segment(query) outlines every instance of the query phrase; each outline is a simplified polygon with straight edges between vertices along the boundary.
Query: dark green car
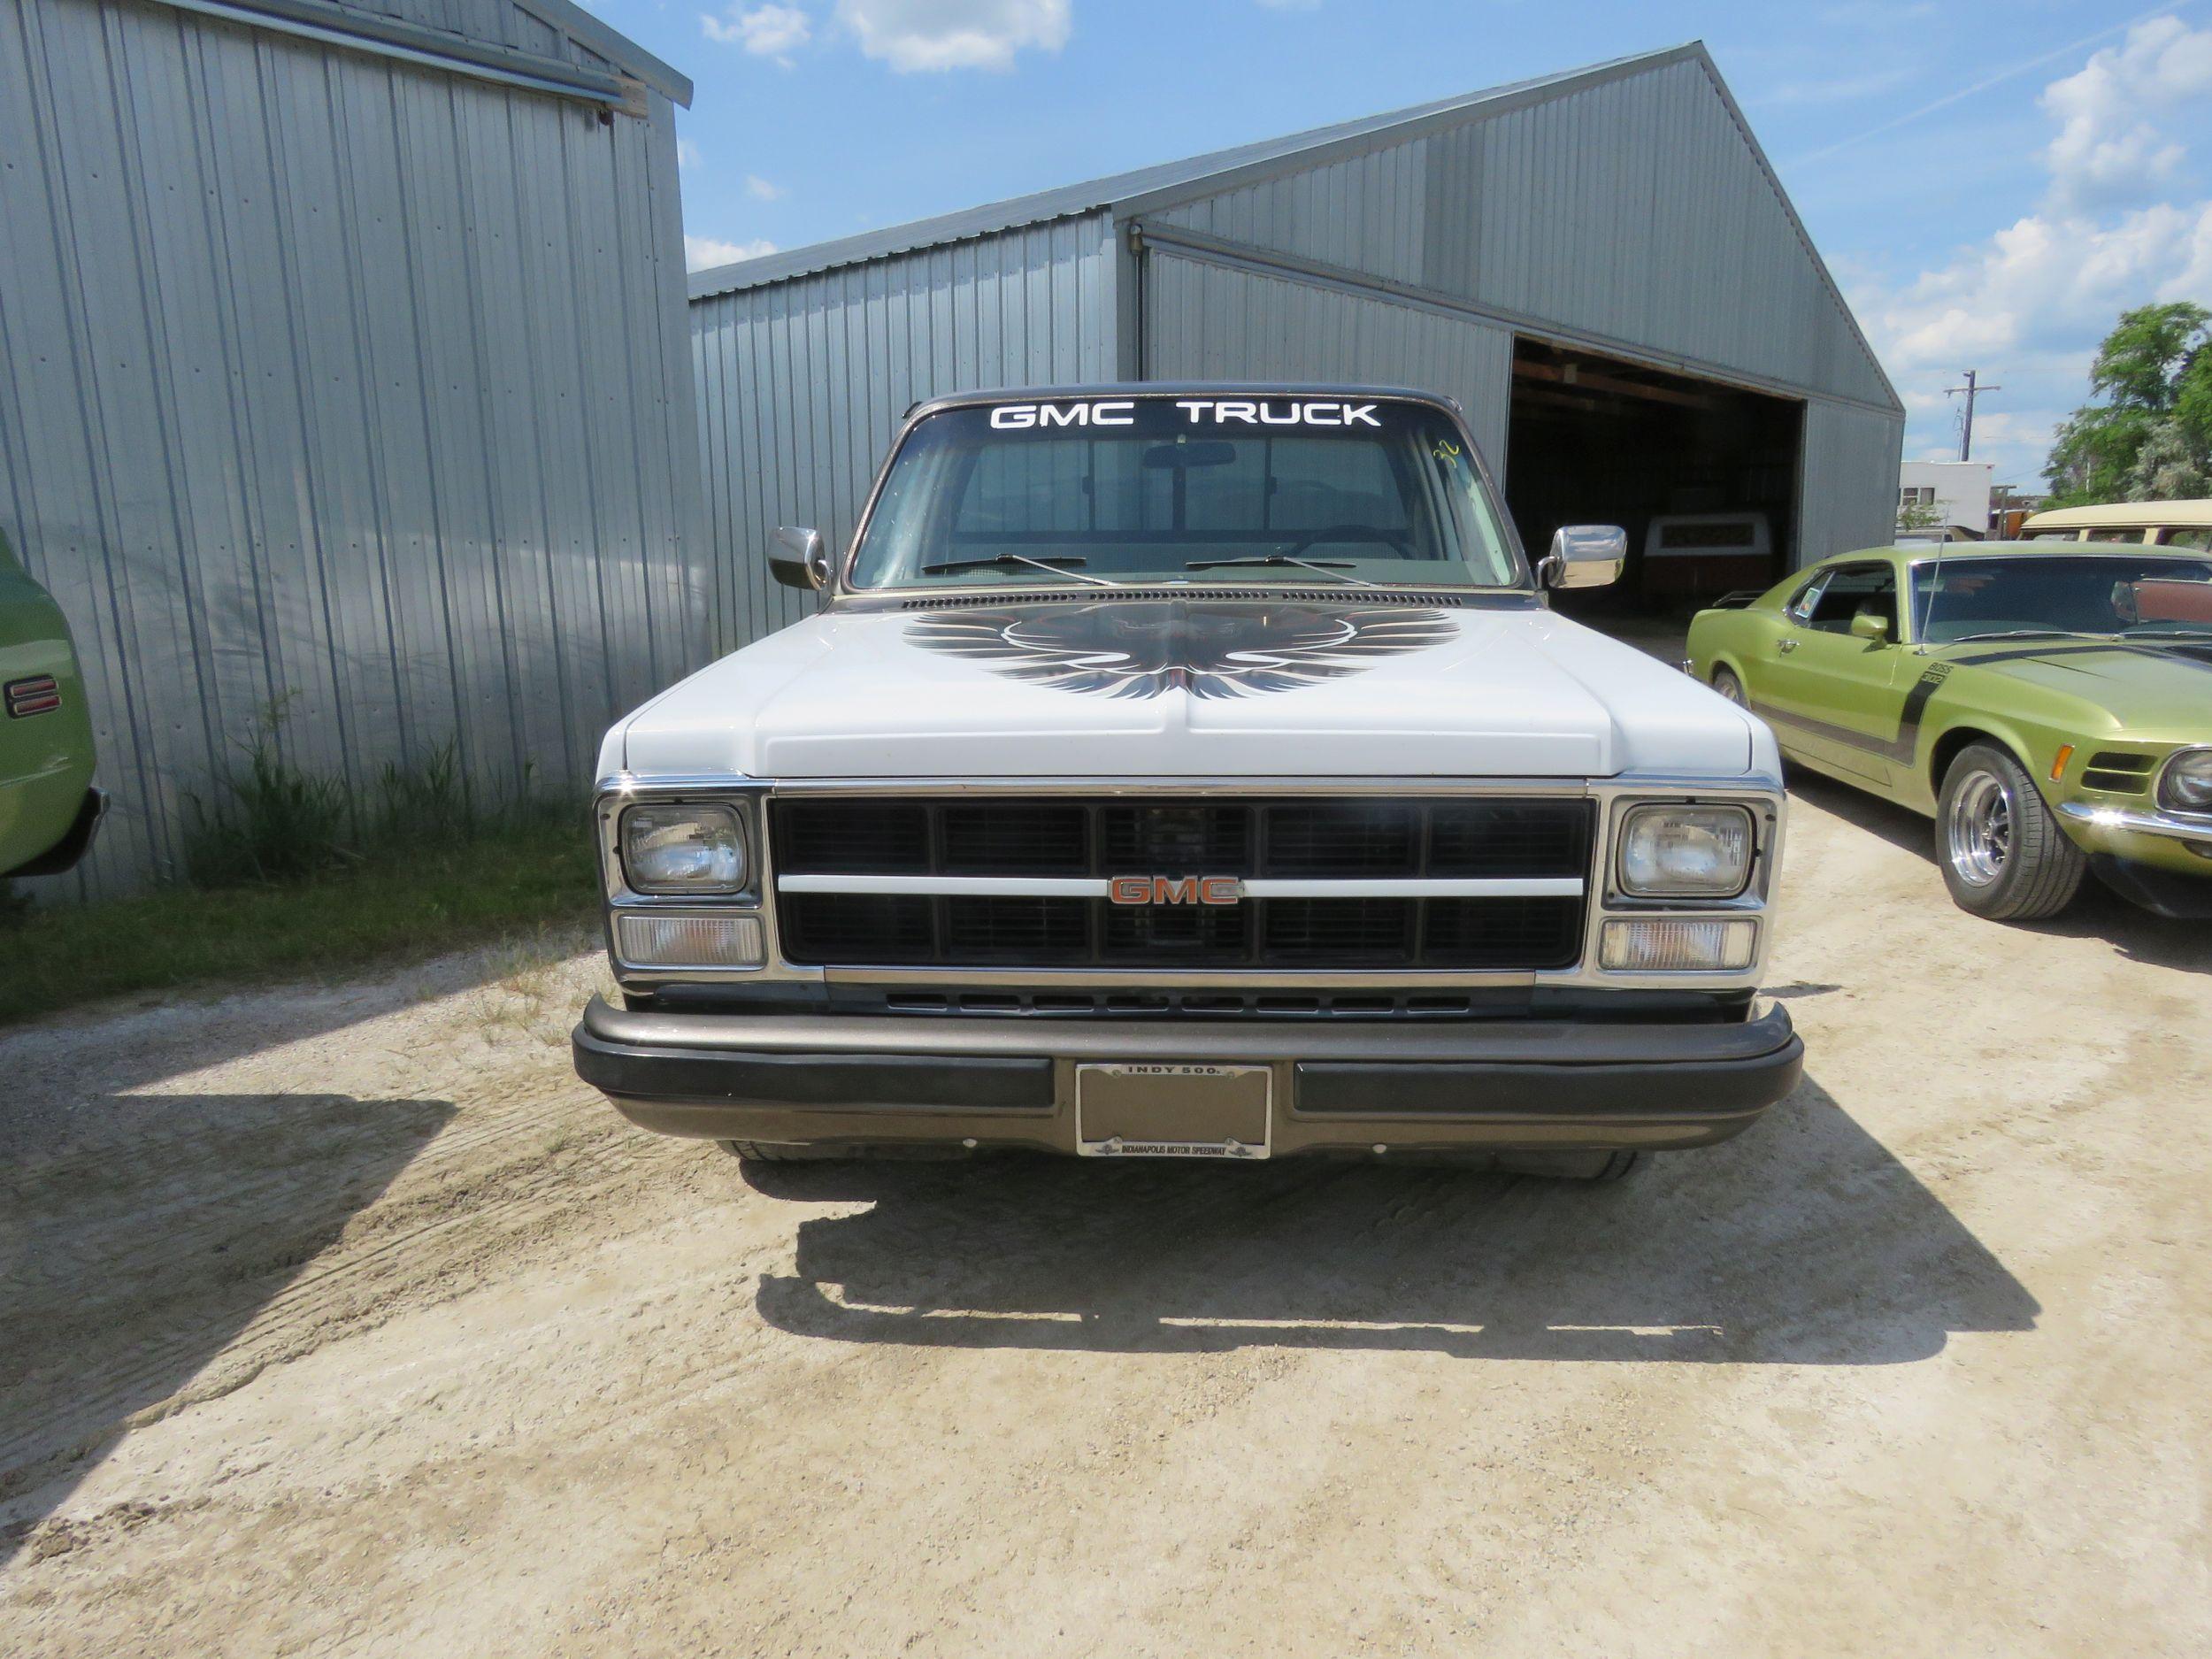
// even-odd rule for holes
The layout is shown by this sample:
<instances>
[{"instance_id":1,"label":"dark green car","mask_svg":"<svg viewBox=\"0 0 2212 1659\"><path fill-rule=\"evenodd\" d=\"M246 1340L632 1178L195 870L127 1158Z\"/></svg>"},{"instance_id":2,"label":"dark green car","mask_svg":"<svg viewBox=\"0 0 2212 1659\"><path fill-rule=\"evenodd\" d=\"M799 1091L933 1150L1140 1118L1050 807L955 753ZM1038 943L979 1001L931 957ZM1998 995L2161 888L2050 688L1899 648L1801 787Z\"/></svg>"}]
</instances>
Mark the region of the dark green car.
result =
<instances>
[{"instance_id":1,"label":"dark green car","mask_svg":"<svg viewBox=\"0 0 2212 1659\"><path fill-rule=\"evenodd\" d=\"M104 807L104 795L93 787L94 741L82 680L68 626L58 606L21 565L4 535L0 535L0 878L54 874L72 869L89 846Z\"/></svg>"},{"instance_id":2,"label":"dark green car","mask_svg":"<svg viewBox=\"0 0 2212 1659\"><path fill-rule=\"evenodd\" d=\"M1689 629L1687 672L1768 719L1786 757L1936 818L1936 856L1961 907L1993 919L2052 916L2073 899L2088 869L2134 902L2170 917L2212 918L2212 557L2170 549L2041 541L1896 547L1837 555L1743 604L1700 611Z\"/></svg>"}]
</instances>

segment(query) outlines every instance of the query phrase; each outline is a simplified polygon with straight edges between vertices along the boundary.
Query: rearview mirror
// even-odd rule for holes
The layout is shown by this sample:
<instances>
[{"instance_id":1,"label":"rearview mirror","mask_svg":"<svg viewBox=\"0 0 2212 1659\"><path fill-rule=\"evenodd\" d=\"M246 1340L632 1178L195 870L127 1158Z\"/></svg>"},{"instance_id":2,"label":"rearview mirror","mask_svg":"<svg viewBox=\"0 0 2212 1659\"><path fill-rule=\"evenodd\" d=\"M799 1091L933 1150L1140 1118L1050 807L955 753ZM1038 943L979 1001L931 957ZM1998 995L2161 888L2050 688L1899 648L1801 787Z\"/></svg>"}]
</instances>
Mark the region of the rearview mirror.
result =
<instances>
[{"instance_id":1,"label":"rearview mirror","mask_svg":"<svg viewBox=\"0 0 2212 1659\"><path fill-rule=\"evenodd\" d=\"M769 554L772 574L781 585L805 589L820 589L827 586L830 576L829 555L820 532L812 528L780 526L774 533Z\"/></svg>"},{"instance_id":2,"label":"rearview mirror","mask_svg":"<svg viewBox=\"0 0 2212 1659\"><path fill-rule=\"evenodd\" d=\"M1876 642L1886 642L1890 636L1890 625L1887 618L1876 611L1862 610L1854 614L1850 626L1850 633L1855 638Z\"/></svg>"},{"instance_id":3,"label":"rearview mirror","mask_svg":"<svg viewBox=\"0 0 2212 1659\"><path fill-rule=\"evenodd\" d=\"M1563 526L1555 532L1549 552L1538 569L1540 580L1547 586L1562 589L1608 586L1618 580L1626 559L1627 534L1619 526L1583 525Z\"/></svg>"},{"instance_id":4,"label":"rearview mirror","mask_svg":"<svg viewBox=\"0 0 2212 1659\"><path fill-rule=\"evenodd\" d=\"M1233 443L1218 441L1189 441L1179 438L1173 442L1152 445L1143 452L1141 465L1148 469L1179 469L1211 467L1234 464L1238 451Z\"/></svg>"}]
</instances>

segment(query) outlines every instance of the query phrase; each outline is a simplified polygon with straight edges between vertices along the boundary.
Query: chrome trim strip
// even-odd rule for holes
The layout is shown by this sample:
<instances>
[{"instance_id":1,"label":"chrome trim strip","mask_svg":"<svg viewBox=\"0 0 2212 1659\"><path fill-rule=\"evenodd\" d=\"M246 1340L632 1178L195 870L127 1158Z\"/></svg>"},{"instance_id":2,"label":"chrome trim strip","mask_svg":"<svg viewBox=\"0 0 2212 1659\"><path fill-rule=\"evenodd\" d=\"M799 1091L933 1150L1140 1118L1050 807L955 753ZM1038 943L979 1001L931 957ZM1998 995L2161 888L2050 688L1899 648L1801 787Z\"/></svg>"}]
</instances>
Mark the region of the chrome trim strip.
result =
<instances>
[{"instance_id":1,"label":"chrome trim strip","mask_svg":"<svg viewBox=\"0 0 2212 1659\"><path fill-rule=\"evenodd\" d=\"M2212 818L2194 818L2162 810L2151 810L2069 801L2058 804L2057 811L2093 829L2115 830L2212 842Z\"/></svg>"},{"instance_id":2,"label":"chrome trim strip","mask_svg":"<svg viewBox=\"0 0 2212 1659\"><path fill-rule=\"evenodd\" d=\"M1327 897L1580 896L1586 884L1578 878L1426 878L1324 879L1246 878L1241 882L1244 896L1255 899ZM779 877L776 884L780 891L885 895L1056 896L1094 898L1111 897L1112 878L862 874L801 874Z\"/></svg>"},{"instance_id":3,"label":"chrome trim strip","mask_svg":"<svg viewBox=\"0 0 2212 1659\"><path fill-rule=\"evenodd\" d=\"M955 896L983 895L1102 898L1110 895L1111 883L1110 878L1074 878L872 874L796 874L778 877L777 886L780 892Z\"/></svg>"}]
</instances>

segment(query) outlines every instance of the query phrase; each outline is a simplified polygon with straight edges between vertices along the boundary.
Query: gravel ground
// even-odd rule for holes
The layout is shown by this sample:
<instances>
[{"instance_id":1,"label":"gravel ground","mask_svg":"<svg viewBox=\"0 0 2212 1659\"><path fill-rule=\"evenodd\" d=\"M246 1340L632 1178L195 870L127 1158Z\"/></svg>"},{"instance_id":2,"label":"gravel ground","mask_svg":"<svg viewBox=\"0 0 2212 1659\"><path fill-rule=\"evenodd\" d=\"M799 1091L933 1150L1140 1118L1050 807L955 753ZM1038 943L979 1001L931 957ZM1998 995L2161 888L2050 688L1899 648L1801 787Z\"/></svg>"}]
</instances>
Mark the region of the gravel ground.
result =
<instances>
[{"instance_id":1,"label":"gravel ground","mask_svg":"<svg viewBox=\"0 0 2212 1659\"><path fill-rule=\"evenodd\" d=\"M1110 1167L1021 1161L795 1171L758 1191L718 1151L631 1132L569 1074L565 1031L600 972L591 956L475 957L356 985L109 1010L8 1035L0 1148L0 1652L34 1654L2182 1654L2212 1651L2207 1508L2212 937L2094 895L2055 926L1979 924L1947 902L1918 820L1815 780L1797 803L1774 985L1808 1039L1808 1080L1750 1134L1601 1189L1381 1166Z\"/></svg>"}]
</instances>

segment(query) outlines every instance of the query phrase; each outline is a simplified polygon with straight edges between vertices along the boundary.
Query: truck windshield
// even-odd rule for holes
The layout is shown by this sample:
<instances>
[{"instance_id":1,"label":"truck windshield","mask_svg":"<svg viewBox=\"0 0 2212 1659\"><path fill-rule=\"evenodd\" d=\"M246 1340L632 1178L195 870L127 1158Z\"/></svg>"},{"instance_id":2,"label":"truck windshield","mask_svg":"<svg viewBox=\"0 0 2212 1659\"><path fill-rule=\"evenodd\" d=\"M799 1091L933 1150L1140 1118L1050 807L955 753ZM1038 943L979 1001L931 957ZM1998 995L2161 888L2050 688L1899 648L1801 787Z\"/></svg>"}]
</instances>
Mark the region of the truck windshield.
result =
<instances>
[{"instance_id":1,"label":"truck windshield","mask_svg":"<svg viewBox=\"0 0 2212 1659\"><path fill-rule=\"evenodd\" d=\"M1522 560L1456 425L1440 409L1408 401L1306 395L1216 399L1194 396L1056 399L960 407L918 422L896 452L854 564L857 588L972 584L1271 583L1507 588L1527 585Z\"/></svg>"},{"instance_id":2,"label":"truck windshield","mask_svg":"<svg viewBox=\"0 0 2212 1659\"><path fill-rule=\"evenodd\" d=\"M1928 644L1990 638L2082 634L2148 638L2162 634L2199 637L2212 633L2212 561L2191 557L2039 554L2014 557L1965 557L1941 564L1939 577L1933 561L1915 565L1916 603Z\"/></svg>"}]
</instances>

